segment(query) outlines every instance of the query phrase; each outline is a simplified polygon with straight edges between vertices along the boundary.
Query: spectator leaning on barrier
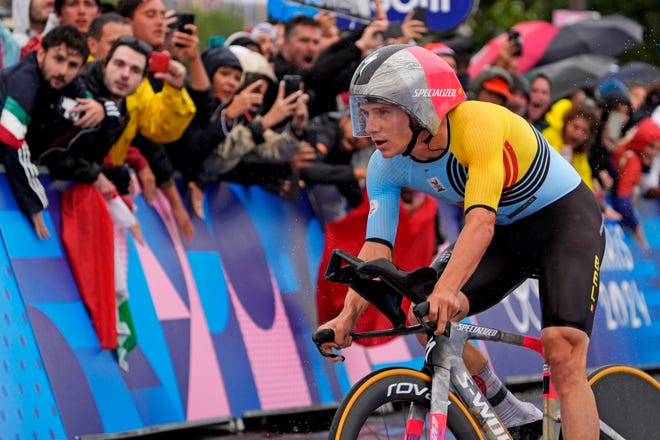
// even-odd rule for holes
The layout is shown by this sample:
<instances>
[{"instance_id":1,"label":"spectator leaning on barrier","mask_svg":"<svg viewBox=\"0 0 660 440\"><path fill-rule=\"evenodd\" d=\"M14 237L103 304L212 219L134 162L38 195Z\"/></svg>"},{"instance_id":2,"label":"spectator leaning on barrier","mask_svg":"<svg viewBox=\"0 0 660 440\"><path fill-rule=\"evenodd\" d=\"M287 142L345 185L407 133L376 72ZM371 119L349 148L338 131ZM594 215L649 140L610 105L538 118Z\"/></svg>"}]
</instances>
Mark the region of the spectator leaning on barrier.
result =
<instances>
[{"instance_id":1,"label":"spectator leaning on barrier","mask_svg":"<svg viewBox=\"0 0 660 440\"><path fill-rule=\"evenodd\" d=\"M244 93L240 93L233 98L232 102L221 111L220 118L226 125L226 139L220 143L210 157L205 161L202 179L208 182L217 179L228 180L245 184L259 184L278 193L287 192L286 182L291 173L289 163L300 149L300 142L303 138L308 119L307 104L308 97L301 89L286 96L284 82L277 82L271 67L265 57L248 49L237 46L231 46L243 69L243 80L251 73L261 75L261 79ZM275 102L269 107L259 111L259 107L263 104L263 96L267 88L276 88L278 92ZM276 131L272 128L283 123L285 127L280 131Z\"/></svg>"},{"instance_id":2,"label":"spectator leaning on barrier","mask_svg":"<svg viewBox=\"0 0 660 440\"><path fill-rule=\"evenodd\" d=\"M140 116L140 123L157 124L153 127L155 136L147 136L143 131L128 140L129 143L114 147L110 152L114 163L124 163L129 144L138 147L149 163L156 177L157 184L169 202L174 217L184 237L190 239L194 234L194 228L173 180L174 168L167 156L163 143L173 142L180 138L194 116L196 107L187 87L185 87L186 67L179 61L171 59L166 73L150 73L132 97L137 100L141 113L148 106L157 113L159 105L162 116L165 112L177 118L160 116L157 120L146 121ZM166 37L165 7L162 0L120 0L117 4L117 12L127 18L133 30L134 36L150 44L154 50L160 51L164 48ZM195 25L187 25L192 34L175 31L172 37L172 44L180 43L186 46L181 49L184 56L190 56L190 87L204 94L208 88L208 81L199 58L199 43ZM176 90L176 100L164 106L165 97L171 97Z\"/></svg>"},{"instance_id":3,"label":"spectator leaning on barrier","mask_svg":"<svg viewBox=\"0 0 660 440\"><path fill-rule=\"evenodd\" d=\"M126 128L129 118L139 116L129 114L126 97L134 92L141 83L145 76L148 63L148 59L151 49L147 44L129 35L123 35L116 38L104 57L89 63L83 74L83 78L87 87L95 97L100 97L111 100L117 105L124 120L124 124L121 128L122 133ZM112 170L112 176L120 194L129 195L130 176L126 167L121 164L115 164L108 160L107 164ZM138 168L138 175L142 174Z\"/></svg>"},{"instance_id":4,"label":"spectator leaning on barrier","mask_svg":"<svg viewBox=\"0 0 660 440\"><path fill-rule=\"evenodd\" d=\"M230 49L223 46L217 46L207 49L202 53L201 57L212 85L208 98L209 102L202 107L212 109L197 113L184 134L178 141L167 145L168 154L176 169L181 172L184 183L184 188L188 189L193 210L198 217L204 217L203 208L203 190L207 183L199 178L203 168L203 163L225 140L229 133L226 114L226 107L233 102L234 106L244 105L236 111L236 115L261 104L263 98L262 94L253 93L254 89L259 87L260 83L256 82L243 89L240 97L233 101L234 97L239 89L241 82L242 67L237 57Z\"/></svg>"},{"instance_id":5,"label":"spectator leaning on barrier","mask_svg":"<svg viewBox=\"0 0 660 440\"><path fill-rule=\"evenodd\" d=\"M90 149L96 152L107 147L96 143L112 141L114 136L105 136L101 131L92 136L78 136L84 129L115 130L119 121L117 109L111 102L101 103L91 98L78 75L88 55L88 50L84 36L73 26L58 26L44 37L42 46L15 66L1 72L0 95L2 102L2 112L0 118L0 142L3 148L8 177L20 208L31 220L40 239L51 236L42 215L48 204L44 188L38 178L39 173L35 163L46 153L51 153L56 148L68 148L67 163L56 161L44 164L53 165L55 170L64 174L67 168L71 175L62 178L75 178L92 183L105 195L114 190L100 172L100 165L90 159ZM90 145L80 145L86 140L91 140ZM101 161L105 152L100 152Z\"/></svg>"}]
</instances>

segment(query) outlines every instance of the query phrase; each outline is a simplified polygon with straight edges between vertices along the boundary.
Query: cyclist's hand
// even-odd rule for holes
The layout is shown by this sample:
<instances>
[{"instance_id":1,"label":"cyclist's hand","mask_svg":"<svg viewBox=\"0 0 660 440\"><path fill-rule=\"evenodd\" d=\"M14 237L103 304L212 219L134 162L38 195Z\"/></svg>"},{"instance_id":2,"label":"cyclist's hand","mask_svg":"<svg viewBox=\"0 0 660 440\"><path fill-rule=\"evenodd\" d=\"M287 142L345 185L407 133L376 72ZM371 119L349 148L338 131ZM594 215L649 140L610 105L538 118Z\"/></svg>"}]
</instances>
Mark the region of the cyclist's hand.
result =
<instances>
[{"instance_id":1,"label":"cyclist's hand","mask_svg":"<svg viewBox=\"0 0 660 440\"><path fill-rule=\"evenodd\" d=\"M458 298L459 292L449 288L445 287L438 283L427 299L430 305L427 317L429 321L436 322L437 328L434 334L437 335L442 334L448 321L460 313L460 302Z\"/></svg>"},{"instance_id":2,"label":"cyclist's hand","mask_svg":"<svg viewBox=\"0 0 660 440\"><path fill-rule=\"evenodd\" d=\"M350 322L350 320L343 319L341 315L320 326L318 330L321 330L327 328L333 330L335 335L335 341L333 342L323 344L322 346L325 352L329 354L333 353L332 349L342 349L352 345L353 339L350 334L354 329L354 323ZM333 362L342 361L341 357L329 358Z\"/></svg>"}]
</instances>

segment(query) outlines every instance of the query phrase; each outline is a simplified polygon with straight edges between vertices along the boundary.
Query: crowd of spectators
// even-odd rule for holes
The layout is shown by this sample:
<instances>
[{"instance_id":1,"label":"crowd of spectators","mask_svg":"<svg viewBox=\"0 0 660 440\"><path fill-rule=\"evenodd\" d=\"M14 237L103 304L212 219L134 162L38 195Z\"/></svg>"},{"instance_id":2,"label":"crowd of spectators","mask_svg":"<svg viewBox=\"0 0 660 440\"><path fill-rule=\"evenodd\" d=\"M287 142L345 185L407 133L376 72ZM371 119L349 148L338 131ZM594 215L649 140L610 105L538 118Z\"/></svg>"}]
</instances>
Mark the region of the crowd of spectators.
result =
<instances>
[{"instance_id":1,"label":"crowd of spectators","mask_svg":"<svg viewBox=\"0 0 660 440\"><path fill-rule=\"evenodd\" d=\"M0 128L1 157L20 209L30 218L39 239L51 236L44 214L49 204L38 174L46 168L52 179L93 185L108 202L119 197L130 210L139 192L150 205L159 190L166 199L182 236L191 240L195 232L191 216L206 217L205 187L218 180L261 186L289 200L297 200L301 188L307 189L322 223L338 219L362 202L366 163L373 147L368 139L353 137L346 93L356 66L377 47L392 43L421 44L454 67L470 97L504 106L529 120L580 173L602 200L604 214L623 221L644 248L648 246L634 212L635 189L641 185L643 197L658 197L658 112L651 118L660 98L660 85L622 84L614 80L589 88L576 89L573 95L551 103L551 79L541 73L528 79L517 71L516 48L508 42L502 46L499 60L470 81L466 74L466 50L449 42L429 41L426 25L409 14L401 23L390 23L382 13L360 29L339 31L334 15L322 12L313 18L301 14L284 23L262 22L202 51L195 24L178 25L179 14L166 10L163 0L119 0L115 6L96 0L34 0L13 2L13 32L2 29L2 68L0 72ZM615 211L605 201L612 194ZM139 224L131 229L140 240Z\"/></svg>"}]
</instances>

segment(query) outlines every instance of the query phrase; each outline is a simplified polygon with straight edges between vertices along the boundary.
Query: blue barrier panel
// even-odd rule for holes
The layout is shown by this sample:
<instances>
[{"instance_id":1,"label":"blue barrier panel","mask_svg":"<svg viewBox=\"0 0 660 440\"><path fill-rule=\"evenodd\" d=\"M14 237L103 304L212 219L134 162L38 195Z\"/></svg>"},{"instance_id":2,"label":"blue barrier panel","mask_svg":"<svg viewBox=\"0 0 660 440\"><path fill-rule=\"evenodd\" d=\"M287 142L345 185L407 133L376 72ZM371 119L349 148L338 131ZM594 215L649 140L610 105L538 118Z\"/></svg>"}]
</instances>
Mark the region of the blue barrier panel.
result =
<instances>
[{"instance_id":1,"label":"blue barrier panel","mask_svg":"<svg viewBox=\"0 0 660 440\"><path fill-rule=\"evenodd\" d=\"M144 246L129 237L122 249L126 257L129 299L139 345L128 354L129 371L120 369L113 352L102 350L72 275L60 237L59 192L43 177L51 205L45 219L54 237L37 241L28 220L18 211L4 174L0 174L0 220L3 291L0 297L0 325L4 349L0 358L0 432L3 438L61 439L94 434L110 433L243 416L247 412L309 408L338 401L352 383L374 368L394 363L420 366L423 350L413 338L399 338L382 345L367 348L356 345L345 351L345 364L330 364L317 353L309 337L316 326L315 282L323 241L323 233L305 197L293 204L259 188L222 183L207 190L206 220L194 219L197 234L189 243L182 240L164 197L160 193L152 207L137 197L138 215L145 238ZM657 204L645 205L644 222L653 251L643 254L617 224L607 224L608 246L602 273L601 301L597 314L590 359L592 367L613 361L641 366L660 365L658 270L660 240ZM539 333L537 288L529 282L500 305L477 318L481 324L497 326L535 335ZM539 373L539 360L508 353L501 345L487 348L497 371L505 377Z\"/></svg>"}]
</instances>

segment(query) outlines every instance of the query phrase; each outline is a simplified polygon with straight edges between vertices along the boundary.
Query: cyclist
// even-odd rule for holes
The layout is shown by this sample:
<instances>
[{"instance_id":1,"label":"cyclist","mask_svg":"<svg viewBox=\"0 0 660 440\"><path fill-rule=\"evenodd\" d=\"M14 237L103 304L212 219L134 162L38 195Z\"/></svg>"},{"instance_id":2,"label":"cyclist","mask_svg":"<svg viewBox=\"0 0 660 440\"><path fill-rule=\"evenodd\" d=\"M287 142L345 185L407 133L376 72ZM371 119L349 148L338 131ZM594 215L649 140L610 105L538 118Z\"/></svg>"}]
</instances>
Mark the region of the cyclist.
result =
<instances>
[{"instance_id":1,"label":"cyclist","mask_svg":"<svg viewBox=\"0 0 660 440\"><path fill-rule=\"evenodd\" d=\"M448 320L459 320L492 307L529 277L538 277L542 314L542 339L545 356L551 367L554 385L561 399L562 429L566 439L597 439L599 434L598 417L594 397L586 378L586 358L599 288L599 269L605 245L604 229L599 205L591 192L568 162L564 160L530 124L504 107L489 103L465 100L465 94L453 70L433 53L417 46L391 45L376 50L358 66L350 84L350 106L355 136L369 136L377 149L370 160L367 173L367 190L370 200L370 210L365 241L358 256L362 259L391 258L397 226L400 188L410 187L451 203L463 205L465 224L455 243L431 264L440 275L428 299L430 310L427 319L437 323L439 335ZM350 333L367 304L355 291L349 289L340 315L319 327L334 329L336 342L323 345L327 351L351 345ZM493 381L486 359L471 343L463 355L471 372L485 372L487 385ZM502 399L487 388L486 398L496 401Z\"/></svg>"}]
</instances>

